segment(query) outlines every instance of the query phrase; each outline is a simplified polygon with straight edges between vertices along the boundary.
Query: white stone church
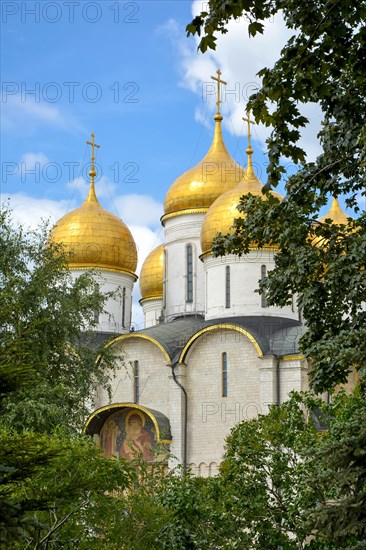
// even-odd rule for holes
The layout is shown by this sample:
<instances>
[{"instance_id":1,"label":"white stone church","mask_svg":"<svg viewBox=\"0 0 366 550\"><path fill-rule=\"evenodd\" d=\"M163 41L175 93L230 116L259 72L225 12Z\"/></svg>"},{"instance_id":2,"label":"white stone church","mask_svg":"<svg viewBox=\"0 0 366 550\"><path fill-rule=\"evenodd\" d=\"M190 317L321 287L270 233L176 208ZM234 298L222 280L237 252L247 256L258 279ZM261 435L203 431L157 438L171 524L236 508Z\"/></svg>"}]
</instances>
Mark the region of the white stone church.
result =
<instances>
[{"instance_id":1,"label":"white stone church","mask_svg":"<svg viewBox=\"0 0 366 550\"><path fill-rule=\"evenodd\" d=\"M164 243L151 252L144 262L139 280L145 328L138 331L130 331L132 294L136 280L137 250L132 236L124 222L100 206L94 190L94 135L92 143L93 155L89 196L79 208L65 215L54 227L52 236L71 252L69 266L75 276L90 268L98 269L100 288L105 291L121 288L118 296L108 302L108 313L99 319L100 332L120 357L119 370L112 387L112 401L102 389L95 397L94 409L87 422L86 432L93 436L109 455L132 459L137 452L151 462L166 448L170 452L169 464L189 466L196 475L215 475L222 460L226 437L235 423L268 411L268 405L284 401L291 390L308 389L308 364L299 352L298 342L305 329L294 297L293 304L283 308L267 306L265 294L258 294L258 283L274 266L275 248L253 248L248 255L214 257L211 250L212 240L218 232L229 233L234 218L240 217L236 207L241 196L247 193L261 195L262 184L253 172L250 136L247 150L248 162L245 169L234 161L226 148L222 135L220 107L219 101L212 144L203 160L176 179L166 193L161 221L164 228ZM345 223L347 217L335 199L327 217Z\"/></svg>"}]
</instances>

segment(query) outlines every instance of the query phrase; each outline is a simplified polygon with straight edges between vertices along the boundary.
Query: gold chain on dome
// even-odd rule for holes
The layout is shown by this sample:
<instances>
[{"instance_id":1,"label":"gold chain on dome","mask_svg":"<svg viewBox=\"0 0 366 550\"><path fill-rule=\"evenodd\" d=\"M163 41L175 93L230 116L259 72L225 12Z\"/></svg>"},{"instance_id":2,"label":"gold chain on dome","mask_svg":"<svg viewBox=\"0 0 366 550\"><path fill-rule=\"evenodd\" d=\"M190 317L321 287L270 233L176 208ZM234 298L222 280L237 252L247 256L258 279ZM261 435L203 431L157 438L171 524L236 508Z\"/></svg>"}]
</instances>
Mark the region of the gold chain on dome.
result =
<instances>
[{"instance_id":1,"label":"gold chain on dome","mask_svg":"<svg viewBox=\"0 0 366 550\"><path fill-rule=\"evenodd\" d=\"M246 151L248 157L247 176L251 176L253 174L252 159L253 152L254 152L251 146L251 124L255 125L255 122L250 119L250 111L247 111L246 114L247 116L242 118L243 122L247 122L247 133L248 145Z\"/></svg>"},{"instance_id":2,"label":"gold chain on dome","mask_svg":"<svg viewBox=\"0 0 366 550\"><path fill-rule=\"evenodd\" d=\"M220 69L217 69L216 74L217 72L217 77L211 75L211 79L217 82L217 100L216 104L217 108L217 112L214 118L216 120L222 120L222 116L220 111L221 97L221 84L227 85L227 82L221 79L221 74L222 74Z\"/></svg>"},{"instance_id":3,"label":"gold chain on dome","mask_svg":"<svg viewBox=\"0 0 366 550\"><path fill-rule=\"evenodd\" d=\"M90 186L89 193L87 198L87 202L93 200L97 201L95 190L94 182L96 174L95 165L95 147L100 148L100 145L95 143L94 139L96 134L92 133L91 136L92 137L92 141L86 141L86 143L92 147L91 166L91 170L89 171L89 175L91 179L90 182Z\"/></svg>"}]
</instances>

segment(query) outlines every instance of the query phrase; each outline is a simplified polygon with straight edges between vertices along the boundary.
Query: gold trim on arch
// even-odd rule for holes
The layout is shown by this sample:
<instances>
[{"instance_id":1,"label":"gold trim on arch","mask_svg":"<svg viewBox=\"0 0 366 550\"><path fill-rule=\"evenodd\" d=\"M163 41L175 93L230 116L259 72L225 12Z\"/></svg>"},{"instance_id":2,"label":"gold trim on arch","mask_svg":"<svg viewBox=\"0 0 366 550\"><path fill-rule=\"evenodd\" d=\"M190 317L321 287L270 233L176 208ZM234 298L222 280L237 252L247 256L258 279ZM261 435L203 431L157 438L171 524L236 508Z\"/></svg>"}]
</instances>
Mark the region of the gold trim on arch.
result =
<instances>
[{"instance_id":1,"label":"gold trim on arch","mask_svg":"<svg viewBox=\"0 0 366 550\"><path fill-rule=\"evenodd\" d=\"M130 338L141 338L149 341L157 346L164 355L169 364L171 360L169 354L159 341L148 335L144 334L136 333L132 332L132 333L123 334L113 339L106 344L106 347L109 347L119 341Z\"/></svg>"},{"instance_id":2,"label":"gold trim on arch","mask_svg":"<svg viewBox=\"0 0 366 550\"><path fill-rule=\"evenodd\" d=\"M202 207L200 208L183 209L175 212L171 212L163 215L160 219L160 220L163 226L164 222L168 219L182 215L189 214L201 213L205 213L208 211L208 207Z\"/></svg>"},{"instance_id":3,"label":"gold trim on arch","mask_svg":"<svg viewBox=\"0 0 366 550\"><path fill-rule=\"evenodd\" d=\"M291 355L287 355L282 357L283 362L284 361L288 361L301 360L305 358L305 356L301 354L295 354Z\"/></svg>"},{"instance_id":4,"label":"gold trim on arch","mask_svg":"<svg viewBox=\"0 0 366 550\"><path fill-rule=\"evenodd\" d=\"M153 414L146 408L138 404L125 402L126 403L115 403L104 406L99 408L90 415L87 420L85 424L83 429L83 433L85 434L88 426L93 418L98 415L102 412L112 409L121 408L136 409L144 412L152 421L154 425L157 435L157 439L159 443L170 444L172 441L172 439L160 439L160 431L157 420Z\"/></svg>"},{"instance_id":5,"label":"gold trim on arch","mask_svg":"<svg viewBox=\"0 0 366 550\"><path fill-rule=\"evenodd\" d=\"M211 331L223 329L228 330L232 330L240 333L247 337L254 345L260 357L263 357L263 353L258 343L251 333L250 333L241 327L231 324L218 324L214 325L211 325L202 329L192 336L186 344L180 354L178 363L184 362L187 353L193 342L197 339L203 334Z\"/></svg>"}]
</instances>

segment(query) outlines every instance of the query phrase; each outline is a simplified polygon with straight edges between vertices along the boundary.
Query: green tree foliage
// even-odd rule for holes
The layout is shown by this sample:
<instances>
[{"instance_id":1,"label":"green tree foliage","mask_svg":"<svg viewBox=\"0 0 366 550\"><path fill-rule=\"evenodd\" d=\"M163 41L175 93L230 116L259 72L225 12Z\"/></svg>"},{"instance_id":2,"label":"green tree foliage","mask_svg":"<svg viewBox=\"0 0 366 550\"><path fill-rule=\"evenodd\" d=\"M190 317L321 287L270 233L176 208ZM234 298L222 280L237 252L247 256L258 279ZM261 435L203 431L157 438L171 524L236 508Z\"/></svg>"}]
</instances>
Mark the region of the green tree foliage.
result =
<instances>
[{"instance_id":1,"label":"green tree foliage","mask_svg":"<svg viewBox=\"0 0 366 550\"><path fill-rule=\"evenodd\" d=\"M90 345L89 333L95 326L94 311L102 311L106 295L102 297L90 274L73 281L67 269L66 259L61 250L48 241L47 231L25 231L12 225L9 210L3 209L0 220L0 350L0 548L100 548L103 540L106 548L116 548L116 535L119 518L124 509L123 492L135 480L135 471L126 462L108 460L89 438L79 435L87 412L86 400L90 398L96 385L108 387L110 375L96 361L97 354L104 351ZM105 361L110 364L111 356L104 354Z\"/></svg>"},{"instance_id":2,"label":"green tree foliage","mask_svg":"<svg viewBox=\"0 0 366 550\"><path fill-rule=\"evenodd\" d=\"M268 177L265 192L276 186L285 172L280 160L287 158L299 165L299 171L286 181L286 201L280 202L272 198L266 201L248 196L242 199L240 210L246 214L246 220L235 220L234 235L219 236L213 250L218 255L228 253L241 254L247 252L251 242L276 244L279 248L275 266L264 285L267 289L268 303L282 305L291 303L293 293L299 296L298 304L306 320L308 331L302 342L302 351L313 361L312 386L318 392L345 381L352 365L361 371L366 363L366 314L364 304L366 300L366 279L364 270L366 262L366 212L359 212L359 200L365 200L366 150L366 100L363 63L366 51L365 4L359 0L313 0L305 3L298 0L208 0L206 9L187 26L188 33L202 35L199 47L203 52L208 48L214 48L218 32L227 33L226 25L231 19L246 18L250 37L264 31L264 21L281 13L288 28L293 30L293 35L282 50L279 58L272 68L264 68L258 73L262 80L260 90L250 98L248 105L257 121L273 128L267 141L269 158ZM322 109L322 128L318 136L322 150L315 162L306 162L306 154L298 143L302 129L308 122L302 111L302 105L316 102ZM335 196L346 194L348 205L355 209L359 217L345 225L316 222L319 210L326 202L329 194Z\"/></svg>"},{"instance_id":3,"label":"green tree foliage","mask_svg":"<svg viewBox=\"0 0 366 550\"><path fill-rule=\"evenodd\" d=\"M67 268L65 255L59 247L48 241L48 234L45 228L40 231L29 231L12 226L9 211L5 209L1 212L0 225L0 294L2 306L0 312L0 373L4 382L0 405L0 425L19 429L28 428L34 431L47 432L56 426L62 425L71 430L80 429L87 414L86 403L97 386L107 387L115 369L112 362L111 350L93 345L93 332L96 327L94 312L102 312L107 296L102 297L91 273L84 274L73 281ZM102 355L109 368L96 361L98 354ZM15 373L26 379L26 383L18 385Z\"/></svg>"},{"instance_id":4,"label":"green tree foliage","mask_svg":"<svg viewBox=\"0 0 366 550\"><path fill-rule=\"evenodd\" d=\"M154 550L219 549L297 550L301 549L318 550L355 549L364 548L366 537L365 500L366 496L365 464L366 410L364 399L360 396L339 393L329 405L309 394L293 393L285 404L271 406L268 414L241 423L234 427L227 440L226 452L219 474L213 478L196 478L188 472L173 471L164 473L160 466L139 465L139 476L133 490L126 493L124 513L120 515L119 534L123 542L120 548ZM321 433L316 429L320 419L329 428Z\"/></svg>"},{"instance_id":5,"label":"green tree foliage","mask_svg":"<svg viewBox=\"0 0 366 550\"><path fill-rule=\"evenodd\" d=\"M125 509L123 491L133 484L135 473L131 465L122 460L114 461L104 456L101 451L90 438L68 434L59 430L52 434L19 433L2 430L0 434L0 456L1 472L0 497L1 508L0 515L0 547L6 549L30 548L34 549L57 548L83 549L112 548L120 541L119 528L120 517Z\"/></svg>"},{"instance_id":6,"label":"green tree foliage","mask_svg":"<svg viewBox=\"0 0 366 550\"><path fill-rule=\"evenodd\" d=\"M362 396L341 394L334 396L332 403L328 405L310 395L293 393L285 404L272 406L268 415L244 422L234 427L227 441L227 451L218 481L221 491L220 501L223 509L221 527L228 534L224 548L293 549L305 548L314 549L356 549L365 547L366 536L365 503L366 496L365 423L366 406ZM328 430L320 433L316 431L315 410L317 418L327 423Z\"/></svg>"},{"instance_id":7,"label":"green tree foliage","mask_svg":"<svg viewBox=\"0 0 366 550\"><path fill-rule=\"evenodd\" d=\"M163 465L156 464L152 467L140 462L138 481L133 490L126 495L126 512L120 522L119 527L123 544L121 548L128 550L177 550L215 548L215 541L224 539L222 533L216 535L216 529L221 517L219 511L220 503L215 501L213 488L216 484L216 480L193 477L190 472L184 472L179 468L167 472Z\"/></svg>"},{"instance_id":8,"label":"green tree foliage","mask_svg":"<svg viewBox=\"0 0 366 550\"><path fill-rule=\"evenodd\" d=\"M328 409L329 423L329 430L323 444L314 450L313 459L317 465L316 473L309 482L312 488L322 487L324 494L331 497L319 501L318 506L308 514L308 522L315 531L319 539L330 542L336 548L359 550L366 547L366 408L364 396L357 391L355 395L351 396L340 395Z\"/></svg>"}]
</instances>

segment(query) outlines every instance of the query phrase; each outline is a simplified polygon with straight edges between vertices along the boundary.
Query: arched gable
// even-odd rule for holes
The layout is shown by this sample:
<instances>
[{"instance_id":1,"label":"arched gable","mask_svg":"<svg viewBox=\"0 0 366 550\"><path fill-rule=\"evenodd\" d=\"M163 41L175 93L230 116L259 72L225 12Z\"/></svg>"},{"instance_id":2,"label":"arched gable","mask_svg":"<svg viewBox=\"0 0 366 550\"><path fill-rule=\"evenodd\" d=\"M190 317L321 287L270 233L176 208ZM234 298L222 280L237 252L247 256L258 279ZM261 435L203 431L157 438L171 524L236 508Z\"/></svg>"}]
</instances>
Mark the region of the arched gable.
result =
<instances>
[{"instance_id":1,"label":"arched gable","mask_svg":"<svg viewBox=\"0 0 366 550\"><path fill-rule=\"evenodd\" d=\"M167 362L170 363L170 358L168 352L160 342L151 336L146 334L141 333L127 333L129 334L124 334L117 337L107 343L106 348L112 346L120 342L132 339L141 339L146 340L150 342L156 346L163 354Z\"/></svg>"},{"instance_id":2,"label":"arched gable","mask_svg":"<svg viewBox=\"0 0 366 550\"><path fill-rule=\"evenodd\" d=\"M188 352L195 341L205 334L212 331L231 330L238 332L245 336L254 346L257 351L259 356L261 357L263 356L263 352L258 342L252 334L243 328L233 324L221 323L219 324L211 325L200 330L191 337L185 345L180 354L179 359L179 363L184 363Z\"/></svg>"}]
</instances>

